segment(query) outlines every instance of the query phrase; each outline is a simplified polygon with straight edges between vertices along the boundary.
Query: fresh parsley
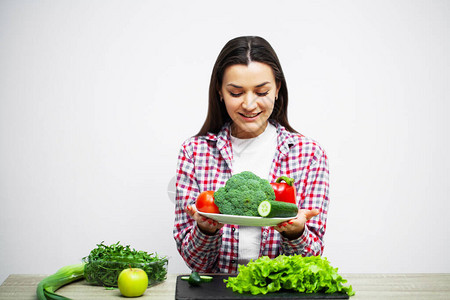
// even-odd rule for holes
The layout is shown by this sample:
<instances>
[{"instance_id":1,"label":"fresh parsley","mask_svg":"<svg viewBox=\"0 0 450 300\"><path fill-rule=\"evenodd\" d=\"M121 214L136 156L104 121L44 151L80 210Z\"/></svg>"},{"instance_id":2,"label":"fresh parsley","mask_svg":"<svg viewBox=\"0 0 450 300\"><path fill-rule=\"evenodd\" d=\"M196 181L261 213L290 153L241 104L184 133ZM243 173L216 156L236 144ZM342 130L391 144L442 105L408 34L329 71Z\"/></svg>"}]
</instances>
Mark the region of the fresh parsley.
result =
<instances>
[{"instance_id":1,"label":"fresh parsley","mask_svg":"<svg viewBox=\"0 0 450 300\"><path fill-rule=\"evenodd\" d=\"M120 242L107 246L103 243L97 244L97 248L93 249L88 256L84 257L83 260L86 263L84 269L84 274L86 281L92 284L108 287L117 287L117 280L119 275L122 270L129 267L142 269L147 273L149 281L149 286L160 282L166 280L168 259L165 257L160 257L156 254L143 251L138 251L129 247L129 245L125 246L121 245Z\"/></svg>"}]
</instances>

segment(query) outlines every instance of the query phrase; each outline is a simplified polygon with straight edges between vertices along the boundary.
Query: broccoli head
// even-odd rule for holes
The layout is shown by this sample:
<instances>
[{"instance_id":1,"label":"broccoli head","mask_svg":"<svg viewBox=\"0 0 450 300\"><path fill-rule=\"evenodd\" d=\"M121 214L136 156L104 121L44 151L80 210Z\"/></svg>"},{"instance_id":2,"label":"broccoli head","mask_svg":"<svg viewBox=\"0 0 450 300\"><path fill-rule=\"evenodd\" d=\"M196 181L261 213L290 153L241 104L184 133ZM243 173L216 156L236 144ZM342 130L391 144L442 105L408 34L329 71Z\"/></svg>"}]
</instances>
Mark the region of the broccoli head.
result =
<instances>
[{"instance_id":1,"label":"broccoli head","mask_svg":"<svg viewBox=\"0 0 450 300\"><path fill-rule=\"evenodd\" d=\"M214 194L214 203L218 206L219 210L222 214L249 216L259 216L257 209L260 203L265 200L275 200L274 190L268 181L259 177L250 171L245 171L234 175L227 181L225 185L217 190Z\"/></svg>"}]
</instances>

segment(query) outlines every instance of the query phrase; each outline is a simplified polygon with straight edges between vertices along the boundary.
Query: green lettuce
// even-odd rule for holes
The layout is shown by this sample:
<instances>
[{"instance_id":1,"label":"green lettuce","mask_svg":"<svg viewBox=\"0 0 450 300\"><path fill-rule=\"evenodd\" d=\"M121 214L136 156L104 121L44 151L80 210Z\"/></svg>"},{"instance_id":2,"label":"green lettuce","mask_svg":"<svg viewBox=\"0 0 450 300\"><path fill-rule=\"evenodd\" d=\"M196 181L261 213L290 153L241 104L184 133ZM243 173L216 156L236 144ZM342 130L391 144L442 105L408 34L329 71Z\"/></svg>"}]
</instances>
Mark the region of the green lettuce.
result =
<instances>
[{"instance_id":1,"label":"green lettuce","mask_svg":"<svg viewBox=\"0 0 450 300\"><path fill-rule=\"evenodd\" d=\"M232 288L234 292L256 294L265 294L282 290L292 290L304 293L314 293L318 292L329 293L333 293L337 292L346 293L350 296L355 294L352 289L352 286L343 286L347 281L338 274L338 269L331 266L327 259L319 256L303 257L301 255L289 256L281 255L273 259L266 256L261 257L256 260L252 260L246 265L239 265L238 270L238 275L224 280L226 284L227 288Z\"/></svg>"}]
</instances>

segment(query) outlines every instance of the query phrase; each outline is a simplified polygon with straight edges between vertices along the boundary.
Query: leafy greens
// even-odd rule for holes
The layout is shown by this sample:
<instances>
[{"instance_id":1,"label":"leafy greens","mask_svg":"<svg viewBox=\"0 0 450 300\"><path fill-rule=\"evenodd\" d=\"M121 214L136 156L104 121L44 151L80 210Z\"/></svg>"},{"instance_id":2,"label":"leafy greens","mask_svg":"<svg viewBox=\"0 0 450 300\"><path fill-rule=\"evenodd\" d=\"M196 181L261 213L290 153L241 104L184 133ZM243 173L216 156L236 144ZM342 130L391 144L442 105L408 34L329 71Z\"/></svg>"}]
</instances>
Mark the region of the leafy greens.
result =
<instances>
[{"instance_id":1,"label":"leafy greens","mask_svg":"<svg viewBox=\"0 0 450 300\"><path fill-rule=\"evenodd\" d=\"M230 277L224 280L226 284L227 288L232 288L234 292L256 294L265 294L282 290L291 290L306 293L314 293L318 292L327 293L332 293L337 292L346 293L350 296L355 294L352 289L352 286L343 286L348 281L342 278L338 273L338 269L331 266L327 259L319 256L303 257L301 255L289 256L281 255L273 259L266 256L261 257L254 261L252 260L246 265L240 265L238 268L239 274L235 277Z\"/></svg>"},{"instance_id":2,"label":"leafy greens","mask_svg":"<svg viewBox=\"0 0 450 300\"><path fill-rule=\"evenodd\" d=\"M129 267L142 269L147 273L149 281L149 286L160 282L166 280L168 259L164 257L160 257L156 254L131 249L129 245L125 246L119 244L118 242L109 246L103 243L97 244L97 248L93 249L88 256L84 257L83 260L86 263L84 269L84 274L86 281L92 284L108 287L117 287L117 280L119 275L122 270Z\"/></svg>"}]
</instances>

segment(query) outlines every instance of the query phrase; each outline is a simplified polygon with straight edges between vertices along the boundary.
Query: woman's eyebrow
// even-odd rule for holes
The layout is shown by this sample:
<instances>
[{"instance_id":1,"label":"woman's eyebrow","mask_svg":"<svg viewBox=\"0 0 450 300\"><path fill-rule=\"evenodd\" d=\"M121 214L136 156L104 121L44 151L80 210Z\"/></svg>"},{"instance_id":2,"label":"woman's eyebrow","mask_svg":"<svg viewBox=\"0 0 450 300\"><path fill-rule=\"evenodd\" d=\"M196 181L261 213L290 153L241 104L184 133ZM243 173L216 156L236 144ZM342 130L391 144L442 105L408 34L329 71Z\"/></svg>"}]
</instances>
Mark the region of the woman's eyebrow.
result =
<instances>
[{"instance_id":1,"label":"woman's eyebrow","mask_svg":"<svg viewBox=\"0 0 450 300\"><path fill-rule=\"evenodd\" d=\"M231 86L237 88L242 88L242 86L239 86L235 84L231 83L227 84L227 86Z\"/></svg>"},{"instance_id":2,"label":"woman's eyebrow","mask_svg":"<svg viewBox=\"0 0 450 300\"><path fill-rule=\"evenodd\" d=\"M257 87L261 87L271 82L267 81L265 82L264 82L256 86Z\"/></svg>"},{"instance_id":3,"label":"woman's eyebrow","mask_svg":"<svg viewBox=\"0 0 450 300\"><path fill-rule=\"evenodd\" d=\"M258 88L270 83L271 82L267 81L265 82L264 82L255 86L256 87ZM243 87L232 83L228 83L230 84L227 84L227 86L231 86L237 88L241 88Z\"/></svg>"}]
</instances>

